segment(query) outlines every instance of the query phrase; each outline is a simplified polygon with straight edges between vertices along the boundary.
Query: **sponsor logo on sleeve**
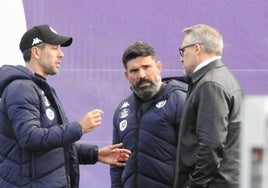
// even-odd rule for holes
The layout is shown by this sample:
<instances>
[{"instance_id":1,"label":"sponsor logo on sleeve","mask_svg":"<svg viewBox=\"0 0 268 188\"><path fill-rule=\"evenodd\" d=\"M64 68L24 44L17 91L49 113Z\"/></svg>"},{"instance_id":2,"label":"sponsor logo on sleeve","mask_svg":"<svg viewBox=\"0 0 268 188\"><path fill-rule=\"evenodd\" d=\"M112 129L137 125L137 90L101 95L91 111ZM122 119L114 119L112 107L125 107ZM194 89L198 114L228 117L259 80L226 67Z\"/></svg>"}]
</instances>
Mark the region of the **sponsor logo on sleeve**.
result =
<instances>
[{"instance_id":1,"label":"sponsor logo on sleeve","mask_svg":"<svg viewBox=\"0 0 268 188\"><path fill-rule=\"evenodd\" d=\"M55 115L52 109L48 108L47 110L46 108L46 115L49 120L53 120L55 117Z\"/></svg>"},{"instance_id":2,"label":"sponsor logo on sleeve","mask_svg":"<svg viewBox=\"0 0 268 188\"><path fill-rule=\"evenodd\" d=\"M127 121L125 120L124 120L119 123L119 127L120 131L124 131L126 129L127 125Z\"/></svg>"}]
</instances>

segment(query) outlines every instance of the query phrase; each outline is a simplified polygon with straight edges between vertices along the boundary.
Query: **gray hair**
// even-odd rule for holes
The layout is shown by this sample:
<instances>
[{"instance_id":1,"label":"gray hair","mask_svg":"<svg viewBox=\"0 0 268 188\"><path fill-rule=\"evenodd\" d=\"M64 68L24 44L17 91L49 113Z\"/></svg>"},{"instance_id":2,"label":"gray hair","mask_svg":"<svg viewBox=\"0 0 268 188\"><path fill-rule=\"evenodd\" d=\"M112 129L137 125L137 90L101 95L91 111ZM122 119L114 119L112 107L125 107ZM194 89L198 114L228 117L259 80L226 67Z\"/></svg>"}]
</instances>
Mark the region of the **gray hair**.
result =
<instances>
[{"instance_id":1,"label":"gray hair","mask_svg":"<svg viewBox=\"0 0 268 188\"><path fill-rule=\"evenodd\" d=\"M209 54L222 55L223 47L223 39L221 34L215 29L210 26L203 24L199 24L183 29L183 31L185 34L186 39L188 40L189 44L200 43L201 43L204 51Z\"/></svg>"}]
</instances>

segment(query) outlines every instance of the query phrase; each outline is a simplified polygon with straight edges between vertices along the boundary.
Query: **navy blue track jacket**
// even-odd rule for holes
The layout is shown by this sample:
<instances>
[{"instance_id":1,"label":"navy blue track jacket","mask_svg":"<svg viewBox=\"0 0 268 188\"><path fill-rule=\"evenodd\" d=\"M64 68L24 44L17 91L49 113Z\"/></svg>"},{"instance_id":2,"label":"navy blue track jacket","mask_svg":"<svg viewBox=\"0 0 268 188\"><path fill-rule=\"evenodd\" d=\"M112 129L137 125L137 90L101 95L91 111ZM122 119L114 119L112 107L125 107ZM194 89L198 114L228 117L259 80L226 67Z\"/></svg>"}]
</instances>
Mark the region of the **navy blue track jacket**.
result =
<instances>
[{"instance_id":1,"label":"navy blue track jacket","mask_svg":"<svg viewBox=\"0 0 268 188\"><path fill-rule=\"evenodd\" d=\"M156 96L152 100L142 104L133 93L122 101L115 110L113 121L113 143L123 142L123 147L132 151L132 153L124 168L120 167L112 166L110 171L112 188L141 188L145 187L162 188L169 188L173 187L176 158L176 152L178 139L178 135L183 107L184 102L186 95L187 87L186 83L178 80L165 78L164 82L164 86Z\"/></svg>"},{"instance_id":2,"label":"navy blue track jacket","mask_svg":"<svg viewBox=\"0 0 268 188\"><path fill-rule=\"evenodd\" d=\"M78 122L69 123L61 104L54 90L49 86L45 80L40 77L36 77L31 71L22 66L13 66L5 65L0 68L0 165L0 187L6 187L11 188L15 187L32 188L58 188L62 187L66 188L74 188L79 186L79 164L92 164L97 162L97 146L89 145L73 144L82 137L82 131Z\"/></svg>"}]
</instances>

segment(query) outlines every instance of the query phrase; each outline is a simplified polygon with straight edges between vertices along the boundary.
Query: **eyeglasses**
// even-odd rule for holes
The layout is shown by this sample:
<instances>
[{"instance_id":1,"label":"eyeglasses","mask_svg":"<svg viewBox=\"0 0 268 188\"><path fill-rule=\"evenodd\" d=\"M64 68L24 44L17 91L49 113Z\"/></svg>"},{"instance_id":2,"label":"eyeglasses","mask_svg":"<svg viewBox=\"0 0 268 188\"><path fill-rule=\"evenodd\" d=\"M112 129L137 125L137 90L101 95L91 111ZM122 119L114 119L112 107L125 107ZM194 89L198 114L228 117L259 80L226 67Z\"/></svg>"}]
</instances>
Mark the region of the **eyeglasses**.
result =
<instances>
[{"instance_id":1,"label":"eyeglasses","mask_svg":"<svg viewBox=\"0 0 268 188\"><path fill-rule=\"evenodd\" d=\"M179 51L182 58L184 55L184 53L185 49L196 45L196 44L200 44L200 45L203 43L196 43L188 45L187 45L181 48L179 48Z\"/></svg>"}]
</instances>

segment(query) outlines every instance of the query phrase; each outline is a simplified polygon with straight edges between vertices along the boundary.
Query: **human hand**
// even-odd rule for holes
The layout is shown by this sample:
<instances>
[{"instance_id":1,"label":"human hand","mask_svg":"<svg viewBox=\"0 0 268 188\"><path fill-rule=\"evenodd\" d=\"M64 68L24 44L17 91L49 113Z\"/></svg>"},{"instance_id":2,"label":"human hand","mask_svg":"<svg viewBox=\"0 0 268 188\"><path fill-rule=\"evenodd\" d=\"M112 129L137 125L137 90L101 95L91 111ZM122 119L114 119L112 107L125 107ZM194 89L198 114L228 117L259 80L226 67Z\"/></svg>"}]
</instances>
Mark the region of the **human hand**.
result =
<instances>
[{"instance_id":1,"label":"human hand","mask_svg":"<svg viewBox=\"0 0 268 188\"><path fill-rule=\"evenodd\" d=\"M125 166L126 163L124 163L128 160L130 153L131 155L131 151L126 149L122 149L122 143L120 143L118 144L110 145L99 149L98 157L98 161L99 161L106 164L110 164L118 166Z\"/></svg>"},{"instance_id":2,"label":"human hand","mask_svg":"<svg viewBox=\"0 0 268 188\"><path fill-rule=\"evenodd\" d=\"M84 134L89 132L91 131L98 126L101 125L101 116L103 113L103 111L99 109L95 109L91 111L86 114L79 122L80 125L82 129L82 133Z\"/></svg>"}]
</instances>

